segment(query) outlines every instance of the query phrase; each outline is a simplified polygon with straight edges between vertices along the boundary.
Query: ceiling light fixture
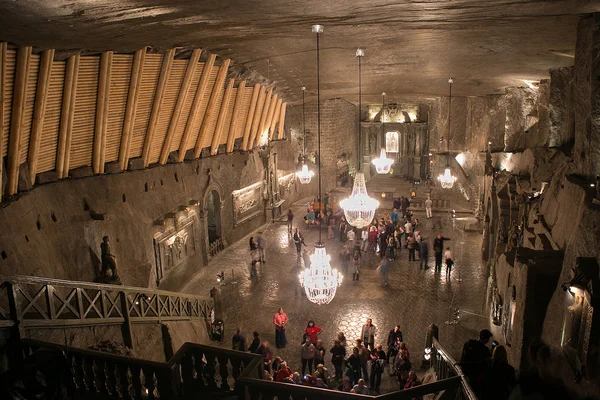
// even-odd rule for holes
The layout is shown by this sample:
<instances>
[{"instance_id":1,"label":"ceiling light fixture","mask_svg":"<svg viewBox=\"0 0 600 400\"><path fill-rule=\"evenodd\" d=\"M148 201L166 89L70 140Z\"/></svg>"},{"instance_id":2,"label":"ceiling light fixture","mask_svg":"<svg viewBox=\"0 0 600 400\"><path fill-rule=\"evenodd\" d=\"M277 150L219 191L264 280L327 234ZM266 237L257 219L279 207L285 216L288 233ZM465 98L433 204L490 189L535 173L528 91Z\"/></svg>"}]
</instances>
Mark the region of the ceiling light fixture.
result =
<instances>
[{"instance_id":1,"label":"ceiling light fixture","mask_svg":"<svg viewBox=\"0 0 600 400\"><path fill-rule=\"evenodd\" d=\"M344 212L347 221L350 225L360 229L366 227L372 222L375 212L379 205L378 201L368 196L364 173L362 172L361 139L361 132L362 128L361 123L362 93L361 64L361 60L364 55L364 51L359 48L356 51L356 57L358 60L359 84L358 122L357 157L357 172L354 179L353 189L350 197L342 200L340 204Z\"/></svg>"},{"instance_id":2,"label":"ceiling light fixture","mask_svg":"<svg viewBox=\"0 0 600 400\"><path fill-rule=\"evenodd\" d=\"M301 171L296 172L296 176L297 176L301 184L310 184L311 180L314 175L314 172L309 170L306 164L306 138L305 115L305 92L306 88L304 86L301 88L302 92L303 103L302 106L303 130L304 137L303 142L303 157Z\"/></svg>"},{"instance_id":3,"label":"ceiling light fixture","mask_svg":"<svg viewBox=\"0 0 600 400\"><path fill-rule=\"evenodd\" d=\"M385 148L381 148L380 157L373 160L372 161L376 168L376 172L379 174L389 174L391 167L394 162L392 159L387 158ZM381 118L383 131L385 134L385 98L386 94L384 91L382 94L382 101Z\"/></svg>"},{"instance_id":4,"label":"ceiling light fixture","mask_svg":"<svg viewBox=\"0 0 600 400\"><path fill-rule=\"evenodd\" d=\"M322 241L322 223L319 226L319 240L316 245L315 250L311 258L310 268L305 268L299 275L299 280L302 287L304 287L307 298L313 303L321 305L330 303L335 296L337 289L341 284L343 277L336 269L332 269L330 263L330 256L326 253L325 245ZM321 131L320 108L320 59L319 36L323 31L322 25L312 25L312 32L316 33L317 77L317 117L318 149L318 198L321 215L323 215L321 189Z\"/></svg>"},{"instance_id":5,"label":"ceiling light fixture","mask_svg":"<svg viewBox=\"0 0 600 400\"><path fill-rule=\"evenodd\" d=\"M450 151L449 148L451 128L451 116L452 94L452 87L453 79L450 77L448 81L449 85L449 111L448 120L447 143L446 166L444 173L438 176L438 180L444 189L451 189L458 178L452 175L449 163L449 155Z\"/></svg>"}]
</instances>

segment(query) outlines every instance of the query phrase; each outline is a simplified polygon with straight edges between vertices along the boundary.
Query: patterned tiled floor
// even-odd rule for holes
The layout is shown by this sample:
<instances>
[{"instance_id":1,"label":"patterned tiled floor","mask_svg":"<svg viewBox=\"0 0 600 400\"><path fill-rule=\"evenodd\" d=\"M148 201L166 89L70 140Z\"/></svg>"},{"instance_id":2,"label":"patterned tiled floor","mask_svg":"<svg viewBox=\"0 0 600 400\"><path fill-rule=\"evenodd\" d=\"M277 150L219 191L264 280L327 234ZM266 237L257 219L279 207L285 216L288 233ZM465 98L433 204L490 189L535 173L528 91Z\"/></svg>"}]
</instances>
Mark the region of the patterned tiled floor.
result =
<instances>
[{"instance_id":1,"label":"patterned tiled floor","mask_svg":"<svg viewBox=\"0 0 600 400\"><path fill-rule=\"evenodd\" d=\"M250 262L247 238L233 245L220 254L190 280L181 291L205 295L215 286L220 287L222 302L222 318L225 324L226 339L222 346L230 347L230 339L236 327L243 327L250 340L255 329L263 339L274 345L274 328L271 318L281 305L291 319L287 328L288 346L284 349L273 349L275 355L281 355L295 371L300 369L299 345L308 320L313 319L323 330L321 338L328 350L339 331L343 331L350 342L359 337L361 328L367 318L371 318L378 329L375 342L385 344L389 330L399 323L409 349L414 367L419 368L428 325L434 323L440 328L440 342L458 359L464 341L477 336L478 331L487 325L484 308L486 288L485 270L480 257L481 236L475 233L459 231L465 221L455 221L456 227L447 216L435 216L430 221L417 214L420 219L422 235L430 239L430 269L420 271L418 262L408 262L408 250L403 249L392 264L389 287L383 288L375 271L380 257L371 254L363 258L360 281L353 282L350 275L343 283L330 305L318 306L310 303L301 292L297 277L302 263L297 259L293 240L288 234L286 224L277 222L268 225L265 231L268 245L266 263L259 266L259 274L250 280L248 271ZM438 232L453 240L446 242L454 253L456 262L451 279L434 272L432 242ZM333 267L339 267L337 255L341 247L339 240L326 240L327 252L331 255ZM459 325L446 325L451 304L469 313L461 313ZM318 237L318 229L303 229L307 245L315 243ZM216 281L216 273L224 270L226 277L225 285L219 286ZM381 388L396 389L396 383L385 377ZM301 205L293 208L298 221L304 209ZM323 230L323 239L328 236Z\"/></svg>"}]
</instances>

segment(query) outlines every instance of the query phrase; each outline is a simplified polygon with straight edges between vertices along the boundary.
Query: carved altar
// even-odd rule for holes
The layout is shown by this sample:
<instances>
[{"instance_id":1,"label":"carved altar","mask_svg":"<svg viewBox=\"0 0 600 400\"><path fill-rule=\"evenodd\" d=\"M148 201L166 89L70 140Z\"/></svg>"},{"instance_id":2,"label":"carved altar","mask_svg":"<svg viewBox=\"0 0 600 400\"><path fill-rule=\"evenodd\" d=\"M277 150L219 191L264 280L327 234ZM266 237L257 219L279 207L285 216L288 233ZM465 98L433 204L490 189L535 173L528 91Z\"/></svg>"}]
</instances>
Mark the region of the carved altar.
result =
<instances>
[{"instance_id":1,"label":"carved altar","mask_svg":"<svg viewBox=\"0 0 600 400\"><path fill-rule=\"evenodd\" d=\"M256 183L241 189L232 192L233 198L233 211L234 227L250 219L259 214L263 211L263 202L262 198L263 182L258 182Z\"/></svg>"}]
</instances>

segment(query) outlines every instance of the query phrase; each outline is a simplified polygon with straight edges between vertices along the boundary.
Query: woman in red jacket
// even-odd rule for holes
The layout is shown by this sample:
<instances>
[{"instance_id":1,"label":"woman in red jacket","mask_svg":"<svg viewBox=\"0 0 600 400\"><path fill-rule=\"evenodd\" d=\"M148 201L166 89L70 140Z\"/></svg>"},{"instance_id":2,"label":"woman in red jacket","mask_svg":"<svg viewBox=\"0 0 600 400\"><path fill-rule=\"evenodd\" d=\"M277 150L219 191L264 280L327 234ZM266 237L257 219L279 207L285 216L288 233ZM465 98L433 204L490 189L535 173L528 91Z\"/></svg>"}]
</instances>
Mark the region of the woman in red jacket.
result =
<instances>
[{"instance_id":1,"label":"woman in red jacket","mask_svg":"<svg viewBox=\"0 0 600 400\"><path fill-rule=\"evenodd\" d=\"M376 252L376 246L377 242L378 234L377 230L375 226L371 226L370 229L368 237L369 239L369 246L370 250L374 253Z\"/></svg>"},{"instance_id":2,"label":"woman in red jacket","mask_svg":"<svg viewBox=\"0 0 600 400\"><path fill-rule=\"evenodd\" d=\"M316 344L318 339L318 335L322 332L322 328L319 327L315 325L313 320L309 320L308 324L305 330L305 334L309 336L312 344L314 345Z\"/></svg>"}]
</instances>

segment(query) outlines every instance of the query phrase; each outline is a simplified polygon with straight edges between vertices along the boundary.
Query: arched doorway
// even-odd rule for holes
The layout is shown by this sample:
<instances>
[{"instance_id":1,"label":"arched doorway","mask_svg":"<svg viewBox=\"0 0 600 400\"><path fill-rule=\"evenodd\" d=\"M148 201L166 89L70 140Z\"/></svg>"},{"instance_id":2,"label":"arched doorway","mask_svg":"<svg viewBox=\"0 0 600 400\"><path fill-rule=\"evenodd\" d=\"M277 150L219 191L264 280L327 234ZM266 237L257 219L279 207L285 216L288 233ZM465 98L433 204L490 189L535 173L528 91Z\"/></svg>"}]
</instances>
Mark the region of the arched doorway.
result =
<instances>
[{"instance_id":1,"label":"arched doorway","mask_svg":"<svg viewBox=\"0 0 600 400\"><path fill-rule=\"evenodd\" d=\"M215 244L221 237L221 202L219 194L216 190L211 190L208 194L206 199L207 221L207 233L209 246Z\"/></svg>"}]
</instances>

